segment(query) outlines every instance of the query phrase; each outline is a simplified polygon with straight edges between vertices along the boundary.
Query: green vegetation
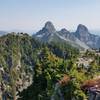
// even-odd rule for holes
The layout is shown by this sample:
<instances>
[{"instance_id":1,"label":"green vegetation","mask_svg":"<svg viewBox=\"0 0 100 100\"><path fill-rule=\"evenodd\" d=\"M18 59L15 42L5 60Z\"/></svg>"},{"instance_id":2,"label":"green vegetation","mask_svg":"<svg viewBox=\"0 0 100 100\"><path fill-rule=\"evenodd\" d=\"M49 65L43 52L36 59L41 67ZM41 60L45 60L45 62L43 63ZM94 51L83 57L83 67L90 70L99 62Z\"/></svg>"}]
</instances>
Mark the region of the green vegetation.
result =
<instances>
[{"instance_id":1,"label":"green vegetation","mask_svg":"<svg viewBox=\"0 0 100 100\"><path fill-rule=\"evenodd\" d=\"M18 34L13 33L0 37L0 68L3 68L4 73L0 71L0 84L2 83L6 85L5 91L7 91L11 96L14 100L16 100L17 99L16 94L19 96L19 100L50 100L53 94L54 96L54 100L60 100L60 97L59 92L55 92L55 88L56 84L57 83L66 75L70 77L70 81L66 84L59 87L60 94L62 94L64 99L67 100L73 100L71 99L78 100L84 100L88 98L88 95L84 93L81 89L81 86L84 81L93 77L100 74L100 56L93 53L89 51L85 51L87 52L82 56L88 58L92 58L93 60L89 65L87 69L84 66L78 67L77 63L77 58L79 58L81 54L80 54L78 49L72 47L72 46L54 42L50 43L44 43L46 44L41 43L37 40L36 40L27 34L22 34L24 33ZM29 76L29 78L31 74L32 75L33 81L31 85L27 88L20 92L18 86L17 81L21 79L23 83L22 86L27 79L26 77ZM4 76L6 73L6 79Z\"/></svg>"}]
</instances>

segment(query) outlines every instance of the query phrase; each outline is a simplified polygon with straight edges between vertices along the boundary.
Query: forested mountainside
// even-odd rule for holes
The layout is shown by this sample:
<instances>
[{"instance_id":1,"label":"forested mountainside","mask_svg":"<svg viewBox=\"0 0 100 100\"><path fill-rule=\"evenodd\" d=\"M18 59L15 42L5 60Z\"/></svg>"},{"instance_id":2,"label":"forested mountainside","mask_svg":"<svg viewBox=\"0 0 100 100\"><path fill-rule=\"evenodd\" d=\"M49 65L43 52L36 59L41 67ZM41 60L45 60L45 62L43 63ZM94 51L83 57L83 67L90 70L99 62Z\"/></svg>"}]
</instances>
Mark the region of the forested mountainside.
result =
<instances>
[{"instance_id":1,"label":"forested mountainside","mask_svg":"<svg viewBox=\"0 0 100 100\"><path fill-rule=\"evenodd\" d=\"M22 35L24 34L18 34L13 33L5 35L1 37L0 38L0 84L1 90L4 96L5 95L4 97L6 97L6 95L8 95L10 99L15 96L17 92L21 91L32 83L33 73L33 69L35 61L36 58L34 58L36 53L35 53L37 48L38 49L40 46L40 44L32 38L26 34Z\"/></svg>"},{"instance_id":2,"label":"forested mountainside","mask_svg":"<svg viewBox=\"0 0 100 100\"><path fill-rule=\"evenodd\" d=\"M88 100L88 90L87 92L83 91L81 87L83 83L87 80L92 78L96 76L100 76L100 56L92 52L88 51L84 54L78 55L78 60L77 57L72 57L65 59L64 59L57 57L50 52L48 48L44 48L41 53L42 56L40 58L36 64L36 66L34 69L35 73L33 79L33 83L28 88L23 90L23 92L19 93L20 97L18 100L55 100ZM89 83L90 85L92 84L90 83ZM80 60L81 58L81 62Z\"/></svg>"},{"instance_id":3,"label":"forested mountainside","mask_svg":"<svg viewBox=\"0 0 100 100\"><path fill-rule=\"evenodd\" d=\"M91 52L93 51L87 51L81 54L78 49L73 47L69 44L53 41L49 43L42 43L36 39L32 37L27 34L19 33L18 34L14 33L10 33L1 37L0 38L0 96L1 100L67 100L65 99L72 100L72 99L79 100L83 100L87 98L88 96L81 88L81 86L84 81L93 77L100 74L100 57L99 53Z\"/></svg>"},{"instance_id":4,"label":"forested mountainside","mask_svg":"<svg viewBox=\"0 0 100 100\"><path fill-rule=\"evenodd\" d=\"M8 95L12 96L9 98L12 98L14 94L11 93L17 93L21 91L25 88L26 88L32 83L32 79L34 74L34 70L33 72L36 63L38 59L38 57L41 52L42 48L46 47L56 56L63 58L70 57L69 53L70 54L76 52L76 54L78 53L77 49L74 48L70 46L71 45L66 46L59 44L59 45L55 43L49 44L42 44L27 34L19 33L21 34L12 33L5 35L1 37L0 38L0 75L0 84L2 93L6 95ZM14 89L12 87L13 85ZM7 94L6 93L7 91Z\"/></svg>"}]
</instances>

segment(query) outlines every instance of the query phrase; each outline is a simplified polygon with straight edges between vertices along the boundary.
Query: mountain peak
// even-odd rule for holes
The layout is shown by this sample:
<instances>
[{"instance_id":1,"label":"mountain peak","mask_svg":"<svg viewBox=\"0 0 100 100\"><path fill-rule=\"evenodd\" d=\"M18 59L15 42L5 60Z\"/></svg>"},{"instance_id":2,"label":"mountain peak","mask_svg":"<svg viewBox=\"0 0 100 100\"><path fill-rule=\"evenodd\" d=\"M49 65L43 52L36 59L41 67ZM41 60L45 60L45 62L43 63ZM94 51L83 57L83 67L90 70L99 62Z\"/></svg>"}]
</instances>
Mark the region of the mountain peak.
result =
<instances>
[{"instance_id":1,"label":"mountain peak","mask_svg":"<svg viewBox=\"0 0 100 100\"><path fill-rule=\"evenodd\" d=\"M79 24L77 28L77 32L79 33L83 33L86 32L84 33L88 32L88 29L85 25Z\"/></svg>"},{"instance_id":2,"label":"mountain peak","mask_svg":"<svg viewBox=\"0 0 100 100\"><path fill-rule=\"evenodd\" d=\"M75 33L76 37L83 42L87 44L88 40L89 42L91 37L87 27L85 25L79 24Z\"/></svg>"},{"instance_id":3,"label":"mountain peak","mask_svg":"<svg viewBox=\"0 0 100 100\"><path fill-rule=\"evenodd\" d=\"M36 36L40 38L41 37L42 38L43 37L47 38L53 34L56 33L56 30L53 24L51 23L53 22L47 21L45 24L45 25L41 30L36 33Z\"/></svg>"},{"instance_id":4,"label":"mountain peak","mask_svg":"<svg viewBox=\"0 0 100 100\"><path fill-rule=\"evenodd\" d=\"M54 26L51 21L47 21L45 24L44 28L47 30L48 30L48 32L52 33L56 31L55 27Z\"/></svg>"},{"instance_id":5,"label":"mountain peak","mask_svg":"<svg viewBox=\"0 0 100 100\"><path fill-rule=\"evenodd\" d=\"M64 28L60 30L62 31L60 32L64 33L68 33L70 32L66 29Z\"/></svg>"}]
</instances>

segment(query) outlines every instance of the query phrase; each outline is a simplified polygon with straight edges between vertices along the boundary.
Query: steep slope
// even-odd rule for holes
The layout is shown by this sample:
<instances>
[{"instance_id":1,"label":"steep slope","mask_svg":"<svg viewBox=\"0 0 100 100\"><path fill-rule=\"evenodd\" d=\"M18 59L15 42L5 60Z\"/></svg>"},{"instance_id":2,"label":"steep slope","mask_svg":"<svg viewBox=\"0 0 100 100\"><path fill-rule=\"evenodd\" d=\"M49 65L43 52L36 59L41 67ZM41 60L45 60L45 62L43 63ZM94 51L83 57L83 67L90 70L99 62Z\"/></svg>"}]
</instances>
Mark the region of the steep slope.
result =
<instances>
[{"instance_id":1,"label":"steep slope","mask_svg":"<svg viewBox=\"0 0 100 100\"><path fill-rule=\"evenodd\" d=\"M79 48L89 49L89 48L86 44L81 41L76 37L72 34L74 33L71 33L65 29L62 29L62 30L58 32L60 36L61 39L63 39L68 42L73 46L78 48L81 47Z\"/></svg>"},{"instance_id":2,"label":"steep slope","mask_svg":"<svg viewBox=\"0 0 100 100\"><path fill-rule=\"evenodd\" d=\"M100 48L100 36L92 34L89 32L87 27L81 24L79 24L75 33L74 34L78 39L88 45L89 47L94 48Z\"/></svg>"},{"instance_id":3,"label":"steep slope","mask_svg":"<svg viewBox=\"0 0 100 100\"><path fill-rule=\"evenodd\" d=\"M69 44L74 47L81 49L89 49L89 47L78 39L79 38L74 37L76 36L74 35L65 29L63 29L60 31L56 31L56 30L53 24L51 23L53 22L47 22L43 28L41 29L43 30L41 30L34 35L32 36L35 37L41 41L44 42L49 42L47 43L53 42L51 41L58 43L56 42L60 43L58 42Z\"/></svg>"},{"instance_id":4,"label":"steep slope","mask_svg":"<svg viewBox=\"0 0 100 100\"><path fill-rule=\"evenodd\" d=\"M0 97L2 96L6 98L6 100L14 100L14 97L18 98L16 96L16 95L25 89L32 84L33 81L34 69L38 63L39 60L43 59L44 53L46 52L45 50L43 54L42 51L45 49L43 48L47 48L49 53L51 52L54 58L55 56L56 58L55 60L59 58L59 60L63 58L66 59L70 58L73 54L73 57L75 57L79 54L78 50L69 46L68 46L65 48L64 49L65 45L64 43L63 45L59 43L59 44L54 43L50 44L42 44L38 41L32 37L27 34L19 33L18 34L14 33L10 33L6 35L0 37L0 86L1 90ZM54 61L53 61L53 62L57 63ZM70 54L71 52L71 56ZM6 95L5 93L6 91Z\"/></svg>"},{"instance_id":5,"label":"steep slope","mask_svg":"<svg viewBox=\"0 0 100 100\"><path fill-rule=\"evenodd\" d=\"M51 38L55 35L56 31L56 30L52 23L48 21L42 29L43 30L41 30L34 35L32 36L38 37L36 38L40 39L40 41L46 42L50 41Z\"/></svg>"},{"instance_id":6,"label":"steep slope","mask_svg":"<svg viewBox=\"0 0 100 100\"><path fill-rule=\"evenodd\" d=\"M3 90L1 89L1 92L0 97L1 95L1 94L5 96L3 97L8 97L9 94L10 96L10 100L19 92L26 88L32 83L33 75L33 69L35 65L35 61L36 59L35 55L37 54L36 51L40 46L40 44L31 37L29 35L25 34L20 34L12 33L0 37L0 88L4 88L3 89ZM9 98L5 99L8 100L8 99ZM6 91L6 95L5 93Z\"/></svg>"}]
</instances>

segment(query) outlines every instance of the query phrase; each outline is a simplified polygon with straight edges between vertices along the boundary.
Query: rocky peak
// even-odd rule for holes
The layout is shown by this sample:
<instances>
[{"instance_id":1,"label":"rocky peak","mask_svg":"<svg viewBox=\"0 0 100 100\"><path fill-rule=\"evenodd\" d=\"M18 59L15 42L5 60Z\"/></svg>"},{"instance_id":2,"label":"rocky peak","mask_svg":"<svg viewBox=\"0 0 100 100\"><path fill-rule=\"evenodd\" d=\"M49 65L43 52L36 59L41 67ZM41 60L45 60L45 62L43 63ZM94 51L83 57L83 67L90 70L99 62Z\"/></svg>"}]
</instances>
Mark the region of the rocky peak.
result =
<instances>
[{"instance_id":1,"label":"rocky peak","mask_svg":"<svg viewBox=\"0 0 100 100\"><path fill-rule=\"evenodd\" d=\"M47 37L52 35L57 32L56 31L56 30L53 24L51 24L53 23L49 21L47 22L46 22L44 26L41 30L37 32L35 36L40 38L44 37L48 38Z\"/></svg>"},{"instance_id":2,"label":"rocky peak","mask_svg":"<svg viewBox=\"0 0 100 100\"><path fill-rule=\"evenodd\" d=\"M59 31L57 32L62 36L68 37L66 36L71 35L69 31L66 29L64 28Z\"/></svg>"},{"instance_id":3,"label":"rocky peak","mask_svg":"<svg viewBox=\"0 0 100 100\"><path fill-rule=\"evenodd\" d=\"M56 30L53 24L51 24L53 23L49 21L45 23L44 29L48 31L50 33L54 33Z\"/></svg>"},{"instance_id":4,"label":"rocky peak","mask_svg":"<svg viewBox=\"0 0 100 100\"><path fill-rule=\"evenodd\" d=\"M87 27L81 24L79 24L75 33L75 36L82 41L86 43L90 38L90 34Z\"/></svg>"},{"instance_id":5,"label":"rocky peak","mask_svg":"<svg viewBox=\"0 0 100 100\"><path fill-rule=\"evenodd\" d=\"M81 24L79 24L77 28L77 31L75 32L80 33L85 34L83 33L88 33L88 28L85 26Z\"/></svg>"},{"instance_id":6,"label":"rocky peak","mask_svg":"<svg viewBox=\"0 0 100 100\"><path fill-rule=\"evenodd\" d=\"M63 28L63 30L62 28L60 32L63 33L70 33L67 29Z\"/></svg>"}]
</instances>

